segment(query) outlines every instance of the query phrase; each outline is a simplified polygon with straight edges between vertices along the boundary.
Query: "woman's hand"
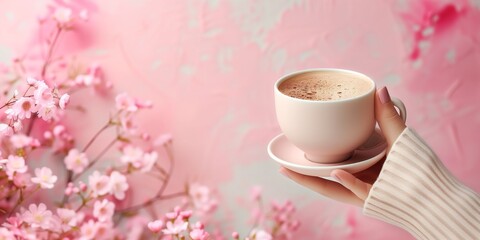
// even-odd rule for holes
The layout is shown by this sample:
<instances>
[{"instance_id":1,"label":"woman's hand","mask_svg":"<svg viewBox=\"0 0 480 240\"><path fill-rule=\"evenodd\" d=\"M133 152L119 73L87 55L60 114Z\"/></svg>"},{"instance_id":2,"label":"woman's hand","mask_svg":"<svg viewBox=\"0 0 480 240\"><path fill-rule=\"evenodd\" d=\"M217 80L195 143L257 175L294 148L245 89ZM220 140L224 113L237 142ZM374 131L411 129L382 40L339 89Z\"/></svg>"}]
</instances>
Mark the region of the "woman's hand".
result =
<instances>
[{"instance_id":1,"label":"woman's hand","mask_svg":"<svg viewBox=\"0 0 480 240\"><path fill-rule=\"evenodd\" d=\"M291 179L300 184L327 197L343 202L359 206L363 206L365 200L368 195L372 185L376 180L382 168L384 159L373 166L366 170L353 175L343 170L335 170L331 172L331 177L337 180L339 183L322 178L303 175L281 167L280 172ZM398 137L406 127L404 122L397 112L391 100L387 89L384 87L376 92L375 99L375 117L386 140L388 145L387 152Z\"/></svg>"}]
</instances>

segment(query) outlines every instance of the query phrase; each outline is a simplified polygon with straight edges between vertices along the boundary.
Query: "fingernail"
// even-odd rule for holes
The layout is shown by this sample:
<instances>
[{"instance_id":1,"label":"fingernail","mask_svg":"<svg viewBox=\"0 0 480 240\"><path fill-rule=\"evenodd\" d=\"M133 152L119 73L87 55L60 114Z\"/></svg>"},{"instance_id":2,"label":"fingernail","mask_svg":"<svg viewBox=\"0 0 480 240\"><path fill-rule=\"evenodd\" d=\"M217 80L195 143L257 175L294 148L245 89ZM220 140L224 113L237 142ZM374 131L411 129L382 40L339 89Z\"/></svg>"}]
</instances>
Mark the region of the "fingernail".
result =
<instances>
[{"instance_id":1,"label":"fingernail","mask_svg":"<svg viewBox=\"0 0 480 240\"><path fill-rule=\"evenodd\" d=\"M341 181L337 174L336 175L335 171L332 171L330 174L331 177L338 182L341 183Z\"/></svg>"},{"instance_id":2,"label":"fingernail","mask_svg":"<svg viewBox=\"0 0 480 240\"><path fill-rule=\"evenodd\" d=\"M390 102L391 100L389 93L386 87L381 88L378 92L377 92L381 103L384 104Z\"/></svg>"}]
</instances>

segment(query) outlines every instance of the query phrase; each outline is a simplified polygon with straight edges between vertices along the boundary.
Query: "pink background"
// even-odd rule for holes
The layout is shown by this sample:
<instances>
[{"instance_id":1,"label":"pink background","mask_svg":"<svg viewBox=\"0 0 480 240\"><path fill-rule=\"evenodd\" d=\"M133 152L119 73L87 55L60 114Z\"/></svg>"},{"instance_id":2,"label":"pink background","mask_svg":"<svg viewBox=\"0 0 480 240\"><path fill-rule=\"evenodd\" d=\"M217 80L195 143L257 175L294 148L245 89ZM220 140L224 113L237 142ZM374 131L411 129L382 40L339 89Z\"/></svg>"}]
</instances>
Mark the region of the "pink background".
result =
<instances>
[{"instance_id":1,"label":"pink background","mask_svg":"<svg viewBox=\"0 0 480 240\"><path fill-rule=\"evenodd\" d=\"M278 174L278 166L267 156L266 147L269 140L280 132L274 113L273 84L281 76L295 70L318 67L336 67L356 70L371 76L379 86L388 86L390 93L404 100L409 114L408 125L416 129L426 140L455 175L474 190L480 191L479 171L480 91L480 0L445 1L381 0L369 1L297 0L260 1L246 0L161 0L107 0L94 3L80 0L90 8L91 19L87 26L63 36L68 43L60 46L59 51L70 49L80 50L79 58L89 61L98 61L104 69L106 78L114 83L116 92L128 92L132 95L154 101L155 109L142 115L141 126L156 135L168 132L173 134L177 164L172 189L181 187L185 181L198 181L218 188L223 197L218 219L230 219L233 228L244 232L248 231L247 210L237 208L239 197L245 197L253 184L262 186L267 199L293 199L298 207L298 216L303 223L299 234L305 238L326 239L410 239L409 234L395 227L363 216L360 209L331 201L300 187ZM13 57L27 53L36 33L36 17L44 11L48 1L0 1L0 62L8 63ZM92 106L93 111L72 121L71 125L81 136L91 136L107 119L109 101L83 93L78 96ZM144 197L159 187L154 184L144 185Z\"/></svg>"}]
</instances>

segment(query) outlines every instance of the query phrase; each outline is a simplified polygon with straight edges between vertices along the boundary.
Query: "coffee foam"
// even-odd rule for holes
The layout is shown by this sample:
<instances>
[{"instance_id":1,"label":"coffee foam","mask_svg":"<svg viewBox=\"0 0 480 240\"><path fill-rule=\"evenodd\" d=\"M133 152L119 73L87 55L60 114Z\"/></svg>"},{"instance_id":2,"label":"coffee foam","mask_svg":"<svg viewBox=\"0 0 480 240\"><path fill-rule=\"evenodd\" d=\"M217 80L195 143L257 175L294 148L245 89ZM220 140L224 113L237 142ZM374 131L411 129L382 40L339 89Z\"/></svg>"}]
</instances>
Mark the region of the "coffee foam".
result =
<instances>
[{"instance_id":1,"label":"coffee foam","mask_svg":"<svg viewBox=\"0 0 480 240\"><path fill-rule=\"evenodd\" d=\"M282 82L279 86L279 91L286 95L296 98L308 100L326 101L352 98L366 93L372 88L372 84L363 77L350 73L328 72L308 72L310 73L305 73L294 76Z\"/></svg>"}]
</instances>

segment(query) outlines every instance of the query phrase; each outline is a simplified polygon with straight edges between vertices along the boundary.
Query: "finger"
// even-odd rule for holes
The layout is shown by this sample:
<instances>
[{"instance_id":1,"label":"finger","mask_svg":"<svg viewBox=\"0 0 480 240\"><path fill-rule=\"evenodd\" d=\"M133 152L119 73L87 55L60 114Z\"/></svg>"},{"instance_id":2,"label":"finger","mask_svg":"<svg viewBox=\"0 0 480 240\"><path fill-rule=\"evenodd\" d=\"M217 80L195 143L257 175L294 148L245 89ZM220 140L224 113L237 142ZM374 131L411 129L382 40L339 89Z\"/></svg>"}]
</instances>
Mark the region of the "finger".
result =
<instances>
[{"instance_id":1,"label":"finger","mask_svg":"<svg viewBox=\"0 0 480 240\"><path fill-rule=\"evenodd\" d=\"M280 170L281 173L299 184L304 186L320 194L338 201L355 205L362 207L364 202L360 199L353 193L340 184L332 181L317 177L303 175L282 167Z\"/></svg>"},{"instance_id":2,"label":"finger","mask_svg":"<svg viewBox=\"0 0 480 240\"><path fill-rule=\"evenodd\" d=\"M376 119L379 124L381 130L386 139L389 146L391 146L401 133L402 133L406 126L402 119L396 110L392 101L391 100L389 93L385 86L377 91L375 99L375 115Z\"/></svg>"},{"instance_id":3,"label":"finger","mask_svg":"<svg viewBox=\"0 0 480 240\"><path fill-rule=\"evenodd\" d=\"M336 179L345 187L355 194L363 202L367 197L371 188L371 185L360 180L350 173L343 170L336 170L332 171L331 176Z\"/></svg>"}]
</instances>

